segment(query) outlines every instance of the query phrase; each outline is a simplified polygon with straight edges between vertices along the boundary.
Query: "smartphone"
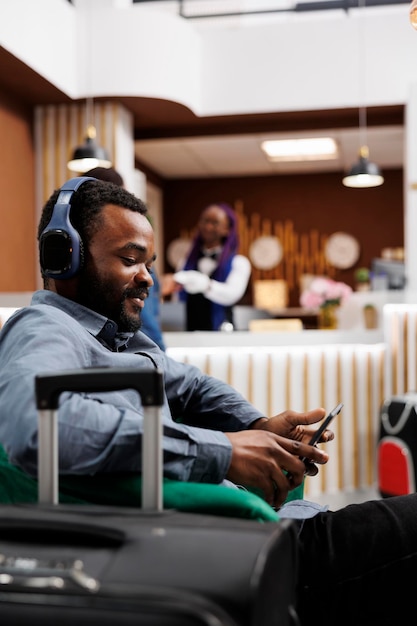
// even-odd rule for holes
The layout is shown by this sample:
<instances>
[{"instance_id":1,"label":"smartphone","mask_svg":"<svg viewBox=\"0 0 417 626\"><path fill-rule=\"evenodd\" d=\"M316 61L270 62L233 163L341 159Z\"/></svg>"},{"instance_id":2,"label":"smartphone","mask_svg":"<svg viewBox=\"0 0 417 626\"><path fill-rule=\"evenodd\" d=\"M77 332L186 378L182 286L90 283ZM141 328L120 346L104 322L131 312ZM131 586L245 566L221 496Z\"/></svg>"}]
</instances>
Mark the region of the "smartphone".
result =
<instances>
[{"instance_id":1,"label":"smartphone","mask_svg":"<svg viewBox=\"0 0 417 626\"><path fill-rule=\"evenodd\" d=\"M319 440L324 431L328 426L333 419L338 415L343 407L343 403L339 403L326 417L323 421L320 426L314 434L309 442L309 445L315 445Z\"/></svg>"}]
</instances>

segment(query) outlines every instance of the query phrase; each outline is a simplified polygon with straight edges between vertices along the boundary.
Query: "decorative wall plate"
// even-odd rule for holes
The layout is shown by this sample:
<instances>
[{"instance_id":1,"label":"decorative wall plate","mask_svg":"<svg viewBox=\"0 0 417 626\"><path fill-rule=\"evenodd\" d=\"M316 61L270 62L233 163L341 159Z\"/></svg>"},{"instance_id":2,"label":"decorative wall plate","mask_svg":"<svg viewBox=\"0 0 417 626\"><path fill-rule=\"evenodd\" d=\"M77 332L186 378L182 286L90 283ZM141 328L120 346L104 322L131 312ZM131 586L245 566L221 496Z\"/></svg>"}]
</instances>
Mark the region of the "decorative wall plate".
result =
<instances>
[{"instance_id":1,"label":"decorative wall plate","mask_svg":"<svg viewBox=\"0 0 417 626\"><path fill-rule=\"evenodd\" d=\"M253 241L249 248L249 257L252 263L257 269L268 270L274 268L281 262L283 254L282 246L278 238L273 236L261 236Z\"/></svg>"},{"instance_id":2,"label":"decorative wall plate","mask_svg":"<svg viewBox=\"0 0 417 626\"><path fill-rule=\"evenodd\" d=\"M167 259L172 268L176 271L182 268L183 263L187 256L191 246L191 240L182 238L175 239L168 245L166 255L167 253Z\"/></svg>"},{"instance_id":3,"label":"decorative wall plate","mask_svg":"<svg viewBox=\"0 0 417 626\"><path fill-rule=\"evenodd\" d=\"M324 252L327 260L330 264L339 269L346 269L352 267L358 260L360 253L360 245L356 238L349 234L344 232L334 232L328 239L326 243Z\"/></svg>"}]
</instances>

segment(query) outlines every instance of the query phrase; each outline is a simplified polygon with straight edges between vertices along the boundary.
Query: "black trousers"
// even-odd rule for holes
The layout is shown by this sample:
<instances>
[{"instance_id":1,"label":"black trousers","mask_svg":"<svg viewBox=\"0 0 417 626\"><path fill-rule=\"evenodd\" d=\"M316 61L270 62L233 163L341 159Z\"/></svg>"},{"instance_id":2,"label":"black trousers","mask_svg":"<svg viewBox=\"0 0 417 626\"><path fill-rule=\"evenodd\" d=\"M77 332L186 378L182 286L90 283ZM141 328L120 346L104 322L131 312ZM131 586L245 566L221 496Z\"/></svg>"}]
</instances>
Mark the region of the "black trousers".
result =
<instances>
[{"instance_id":1,"label":"black trousers","mask_svg":"<svg viewBox=\"0 0 417 626\"><path fill-rule=\"evenodd\" d=\"M397 626L417 623L417 493L351 505L337 511L321 513L302 522L299 535L300 543L300 572L297 596L297 608L302 626Z\"/></svg>"}]
</instances>

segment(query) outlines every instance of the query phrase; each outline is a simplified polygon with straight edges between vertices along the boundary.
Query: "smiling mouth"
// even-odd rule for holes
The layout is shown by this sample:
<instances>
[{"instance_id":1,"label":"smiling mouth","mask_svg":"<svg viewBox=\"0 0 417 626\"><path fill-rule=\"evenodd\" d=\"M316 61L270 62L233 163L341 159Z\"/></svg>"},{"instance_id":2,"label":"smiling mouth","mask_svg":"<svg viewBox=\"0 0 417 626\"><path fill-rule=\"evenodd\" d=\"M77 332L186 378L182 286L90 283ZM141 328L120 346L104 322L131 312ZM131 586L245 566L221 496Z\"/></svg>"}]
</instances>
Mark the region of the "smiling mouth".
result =
<instances>
[{"instance_id":1,"label":"smiling mouth","mask_svg":"<svg viewBox=\"0 0 417 626\"><path fill-rule=\"evenodd\" d=\"M126 299L129 300L137 307L142 309L144 306L144 298L132 297L130 297Z\"/></svg>"}]
</instances>

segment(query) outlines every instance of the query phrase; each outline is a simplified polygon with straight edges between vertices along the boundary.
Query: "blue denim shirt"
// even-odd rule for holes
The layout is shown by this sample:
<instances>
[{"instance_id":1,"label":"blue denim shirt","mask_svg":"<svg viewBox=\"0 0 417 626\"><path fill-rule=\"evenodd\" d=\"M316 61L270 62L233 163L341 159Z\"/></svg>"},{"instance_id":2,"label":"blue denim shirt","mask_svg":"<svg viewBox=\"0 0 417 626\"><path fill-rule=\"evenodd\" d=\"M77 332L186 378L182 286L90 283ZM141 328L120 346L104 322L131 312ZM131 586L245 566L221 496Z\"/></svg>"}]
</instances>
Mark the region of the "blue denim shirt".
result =
<instances>
[{"instance_id":1,"label":"blue denim shirt","mask_svg":"<svg viewBox=\"0 0 417 626\"><path fill-rule=\"evenodd\" d=\"M198 368L172 360L145 333L119 334L114 322L72 301L46 290L35 292L30 306L18 310L6 323L0 333L0 439L11 461L36 476L37 460L37 413L34 391L34 378L36 374L90 367L160 367L164 373L166 395L163 410L164 435L163 444L165 476L185 481L220 483L225 477L230 463L232 447L224 432L244 430L262 414L231 387L216 379L203 374ZM132 390L102 393L65 393L61 395L58 415L60 473L83 474L110 472L141 471L142 406L138 394Z\"/></svg>"},{"instance_id":2,"label":"blue denim shirt","mask_svg":"<svg viewBox=\"0 0 417 626\"><path fill-rule=\"evenodd\" d=\"M154 269L151 272L154 284L150 289L148 298L145 301L145 305L142 310L141 317L142 325L141 330L149 337L164 351L166 351L166 346L164 341L160 323L160 285L158 277Z\"/></svg>"}]
</instances>

